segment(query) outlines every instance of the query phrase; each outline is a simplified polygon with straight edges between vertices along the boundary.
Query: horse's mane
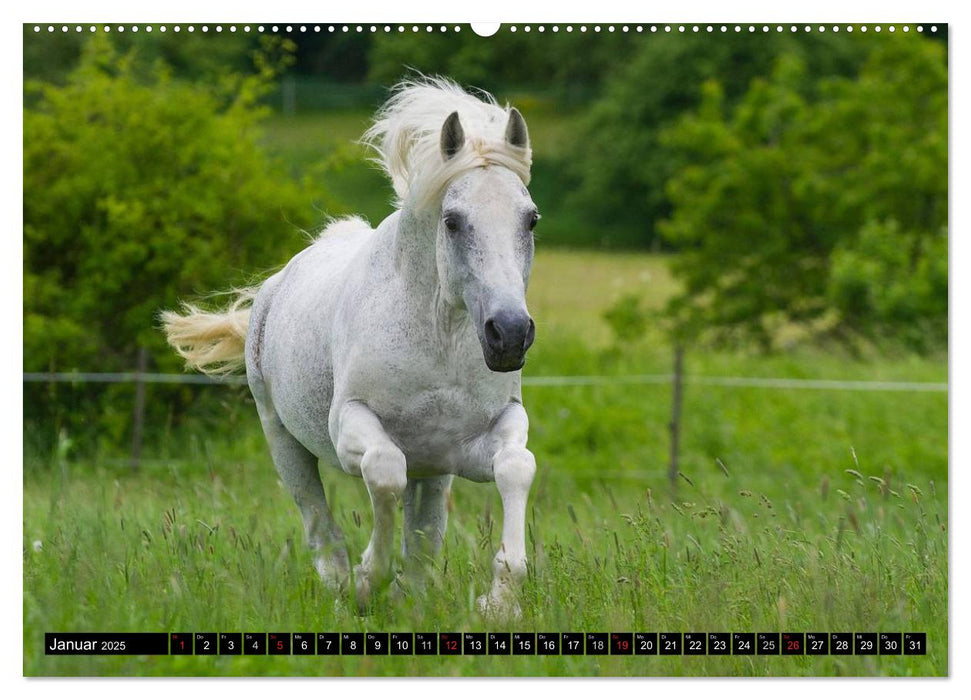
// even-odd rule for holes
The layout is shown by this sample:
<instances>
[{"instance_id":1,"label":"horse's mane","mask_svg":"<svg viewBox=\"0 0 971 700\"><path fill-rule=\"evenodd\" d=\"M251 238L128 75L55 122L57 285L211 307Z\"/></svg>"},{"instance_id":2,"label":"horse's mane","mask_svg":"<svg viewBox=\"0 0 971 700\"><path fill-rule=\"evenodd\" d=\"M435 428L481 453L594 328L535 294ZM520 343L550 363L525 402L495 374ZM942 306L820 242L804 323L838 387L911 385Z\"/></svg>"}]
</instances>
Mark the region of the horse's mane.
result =
<instances>
[{"instance_id":1,"label":"horse's mane","mask_svg":"<svg viewBox=\"0 0 971 700\"><path fill-rule=\"evenodd\" d=\"M392 95L376 114L373 124L363 135L361 142L373 149L377 155L373 160L380 165L392 181L399 207L409 200L421 208L431 205L452 179L477 167L497 165L511 169L527 186L530 179L531 149L513 146L506 141L505 130L509 116L509 106L499 106L493 96L483 91L474 96L447 78L421 76L417 79L402 81L392 88ZM457 110L467 141L450 160L444 160L440 148L441 131L446 118Z\"/></svg>"}]
</instances>

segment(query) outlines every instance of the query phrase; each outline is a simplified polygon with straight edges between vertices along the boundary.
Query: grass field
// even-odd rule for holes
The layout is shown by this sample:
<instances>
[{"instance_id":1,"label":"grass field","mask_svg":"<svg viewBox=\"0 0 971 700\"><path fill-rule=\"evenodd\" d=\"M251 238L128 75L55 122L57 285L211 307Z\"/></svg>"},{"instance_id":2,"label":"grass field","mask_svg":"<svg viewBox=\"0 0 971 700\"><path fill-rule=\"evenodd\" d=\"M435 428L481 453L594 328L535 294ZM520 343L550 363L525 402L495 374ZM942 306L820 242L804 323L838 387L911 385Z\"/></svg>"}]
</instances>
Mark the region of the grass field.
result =
<instances>
[{"instance_id":1,"label":"grass field","mask_svg":"<svg viewBox=\"0 0 971 700\"><path fill-rule=\"evenodd\" d=\"M947 675L947 426L947 394L706 387L686 386L680 487L672 495L666 480L670 386L527 386L525 396L538 468L527 519L530 572L523 597L524 619L496 626L475 613L474 598L488 587L502 517L495 486L455 482L447 542L427 592L401 601L380 600L364 618L326 594L315 579L295 507L275 476L246 391L220 387L233 419L208 433L188 427L172 432L135 475L108 455L83 459L60 455L27 460L24 471L24 673L28 675L868 675ZM45 657L41 652L44 631L130 631L860 631L927 632L927 656L717 657ZM544 250L541 239L529 300L539 331L524 376L575 374L644 374L670 371L671 353L656 331L626 345L616 343L601 313L624 294L635 293L655 309L674 287L663 257ZM769 357L688 350L686 372L695 375L947 381L946 359L903 356L857 359L809 347ZM369 499L361 482L328 470L322 477L354 559L364 548L370 527Z\"/></svg>"}]
</instances>

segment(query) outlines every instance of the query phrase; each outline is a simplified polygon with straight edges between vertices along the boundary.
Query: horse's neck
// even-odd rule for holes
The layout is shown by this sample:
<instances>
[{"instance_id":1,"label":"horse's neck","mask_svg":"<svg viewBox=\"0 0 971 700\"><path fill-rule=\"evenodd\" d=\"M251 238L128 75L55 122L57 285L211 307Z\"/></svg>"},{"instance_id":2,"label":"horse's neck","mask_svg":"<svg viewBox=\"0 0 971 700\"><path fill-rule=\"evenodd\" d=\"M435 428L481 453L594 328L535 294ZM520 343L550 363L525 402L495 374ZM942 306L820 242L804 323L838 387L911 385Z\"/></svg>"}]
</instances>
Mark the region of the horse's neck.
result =
<instances>
[{"instance_id":1,"label":"horse's neck","mask_svg":"<svg viewBox=\"0 0 971 700\"><path fill-rule=\"evenodd\" d=\"M425 210L417 211L406 205L401 211L397 219L394 235L393 247L396 269L408 288L413 298L418 299L432 298L437 292L439 285L435 242L437 214Z\"/></svg>"},{"instance_id":2,"label":"horse's neck","mask_svg":"<svg viewBox=\"0 0 971 700\"><path fill-rule=\"evenodd\" d=\"M396 271L406 285L407 292L401 302L405 305L412 305L420 315L431 314L434 325L440 332L451 334L467 316L466 312L449 307L443 300L437 264L436 235L439 213L429 209L417 210L406 204L400 211L393 236L393 246Z\"/></svg>"}]
</instances>

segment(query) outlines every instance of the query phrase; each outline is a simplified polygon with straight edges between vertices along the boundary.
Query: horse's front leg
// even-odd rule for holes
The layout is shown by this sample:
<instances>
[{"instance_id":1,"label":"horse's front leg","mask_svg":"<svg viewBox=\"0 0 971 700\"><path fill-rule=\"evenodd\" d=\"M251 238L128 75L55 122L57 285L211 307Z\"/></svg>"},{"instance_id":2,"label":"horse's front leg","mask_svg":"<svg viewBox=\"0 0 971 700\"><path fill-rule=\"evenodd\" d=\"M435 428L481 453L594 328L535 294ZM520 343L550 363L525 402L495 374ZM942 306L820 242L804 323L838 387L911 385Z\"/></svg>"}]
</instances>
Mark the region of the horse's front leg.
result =
<instances>
[{"instance_id":1,"label":"horse's front leg","mask_svg":"<svg viewBox=\"0 0 971 700\"><path fill-rule=\"evenodd\" d=\"M390 577L393 551L395 512L407 484L405 456L386 433L377 416L364 403L352 402L344 406L338 417L335 442L339 458L345 471L362 475L371 499L373 512L373 527L372 534L359 566L355 567L355 582L358 606L362 609L366 607L373 589L386 584Z\"/></svg>"},{"instance_id":2,"label":"horse's front leg","mask_svg":"<svg viewBox=\"0 0 971 700\"><path fill-rule=\"evenodd\" d=\"M494 477L503 505L503 525L501 545L493 563L494 577L490 592L477 600L479 607L484 613L499 616L519 616L521 612L518 601L518 594L526 575L525 520L528 495L536 468L534 455L526 448L528 429L528 419L523 406L514 403L505 411L492 430L492 437L498 447L492 461Z\"/></svg>"}]
</instances>

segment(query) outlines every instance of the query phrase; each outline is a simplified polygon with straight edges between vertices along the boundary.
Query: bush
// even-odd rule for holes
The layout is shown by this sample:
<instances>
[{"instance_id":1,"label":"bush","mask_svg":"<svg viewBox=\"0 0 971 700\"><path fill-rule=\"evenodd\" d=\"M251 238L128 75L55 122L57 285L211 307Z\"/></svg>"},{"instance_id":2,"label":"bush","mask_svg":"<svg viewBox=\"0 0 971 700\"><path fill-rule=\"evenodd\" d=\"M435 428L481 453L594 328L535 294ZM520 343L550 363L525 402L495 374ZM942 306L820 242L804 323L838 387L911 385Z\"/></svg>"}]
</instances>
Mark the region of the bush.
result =
<instances>
[{"instance_id":1,"label":"bush","mask_svg":"<svg viewBox=\"0 0 971 700\"><path fill-rule=\"evenodd\" d=\"M650 318L649 313L641 307L641 297L636 294L626 294L619 299L613 305L603 312L602 316L610 328L617 342L624 343L636 341L644 335L647 329Z\"/></svg>"},{"instance_id":2,"label":"bush","mask_svg":"<svg viewBox=\"0 0 971 700\"><path fill-rule=\"evenodd\" d=\"M296 226L310 224L312 196L308 187L292 180L281 165L269 159L260 146L258 125L265 112L257 104L282 60L279 43L258 54L256 75L227 74L216 85L175 81L161 63L136 69L133 54L119 55L104 38L91 37L80 64L64 85L29 83L24 120L24 363L25 371L128 371L135 368L139 347L149 348L155 369L177 372L181 363L155 328L158 309L175 305L179 298L244 282L243 271L261 271L286 260L286 252L301 244ZM57 413L53 387L32 388L25 394L25 417L80 427L84 413L104 414L95 424L114 421L113 433L123 433L130 403L113 419L113 401L131 389L61 388L73 397L67 412Z\"/></svg>"}]
</instances>

